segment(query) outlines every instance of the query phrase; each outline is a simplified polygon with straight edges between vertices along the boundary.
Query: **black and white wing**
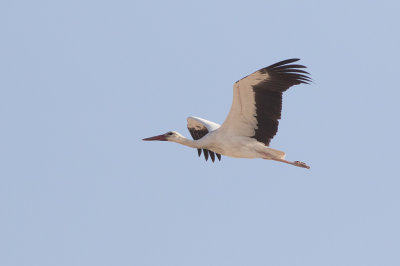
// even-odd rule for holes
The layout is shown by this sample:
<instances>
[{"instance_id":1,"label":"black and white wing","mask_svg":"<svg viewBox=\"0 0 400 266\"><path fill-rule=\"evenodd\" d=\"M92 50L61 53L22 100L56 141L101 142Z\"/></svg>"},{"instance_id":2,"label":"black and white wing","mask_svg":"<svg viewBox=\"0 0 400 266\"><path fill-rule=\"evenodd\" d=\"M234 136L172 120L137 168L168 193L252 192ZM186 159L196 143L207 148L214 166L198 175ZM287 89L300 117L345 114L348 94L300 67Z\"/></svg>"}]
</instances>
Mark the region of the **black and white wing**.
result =
<instances>
[{"instance_id":1,"label":"black and white wing","mask_svg":"<svg viewBox=\"0 0 400 266\"><path fill-rule=\"evenodd\" d=\"M209 133L219 128L221 126L218 124L201 118L195 117L188 117L187 120L187 126L190 133L193 139L196 140L200 139ZM213 163L215 160L215 154L220 161L221 159L221 155L219 154L206 149L203 149L203 151L206 161L208 160L209 154ZM201 156L202 151L201 149L197 149L199 157Z\"/></svg>"},{"instance_id":2,"label":"black and white wing","mask_svg":"<svg viewBox=\"0 0 400 266\"><path fill-rule=\"evenodd\" d=\"M229 113L220 130L226 131L229 135L238 135L252 137L268 146L271 140L276 134L278 130L279 119L281 118L282 102L282 93L292 86L303 83L308 84L311 80L309 73L301 69L306 67L304 65L292 64L300 59L288 59L259 70L241 79L234 84L233 102Z\"/></svg>"}]
</instances>

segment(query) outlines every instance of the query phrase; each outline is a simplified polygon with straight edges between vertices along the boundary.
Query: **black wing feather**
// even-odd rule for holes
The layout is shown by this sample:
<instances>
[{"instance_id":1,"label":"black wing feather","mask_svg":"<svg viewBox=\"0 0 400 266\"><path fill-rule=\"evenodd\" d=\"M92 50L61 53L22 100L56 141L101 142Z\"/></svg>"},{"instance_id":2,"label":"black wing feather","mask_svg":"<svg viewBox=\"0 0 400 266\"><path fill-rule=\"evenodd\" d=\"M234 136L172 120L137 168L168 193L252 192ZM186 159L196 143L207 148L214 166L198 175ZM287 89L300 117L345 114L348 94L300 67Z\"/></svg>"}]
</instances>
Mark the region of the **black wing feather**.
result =
<instances>
[{"instance_id":1,"label":"black wing feather","mask_svg":"<svg viewBox=\"0 0 400 266\"><path fill-rule=\"evenodd\" d=\"M216 161L215 160L215 153L211 151L209 151L209 154L211 158L212 162Z\"/></svg>"},{"instance_id":2,"label":"black wing feather","mask_svg":"<svg viewBox=\"0 0 400 266\"><path fill-rule=\"evenodd\" d=\"M204 156L206 161L208 160L209 154L209 150L205 149L203 149Z\"/></svg>"},{"instance_id":3,"label":"black wing feather","mask_svg":"<svg viewBox=\"0 0 400 266\"><path fill-rule=\"evenodd\" d=\"M292 86L303 83L308 84L312 81L307 72L298 68L306 68L305 66L296 64L289 64L300 60L298 59L289 59L274 64L259 70L263 74L268 73L268 78L253 86L253 90L255 94L257 128L253 137L254 138L268 146L271 140L276 134L278 130L279 120L281 118L282 102L282 93Z\"/></svg>"}]
</instances>

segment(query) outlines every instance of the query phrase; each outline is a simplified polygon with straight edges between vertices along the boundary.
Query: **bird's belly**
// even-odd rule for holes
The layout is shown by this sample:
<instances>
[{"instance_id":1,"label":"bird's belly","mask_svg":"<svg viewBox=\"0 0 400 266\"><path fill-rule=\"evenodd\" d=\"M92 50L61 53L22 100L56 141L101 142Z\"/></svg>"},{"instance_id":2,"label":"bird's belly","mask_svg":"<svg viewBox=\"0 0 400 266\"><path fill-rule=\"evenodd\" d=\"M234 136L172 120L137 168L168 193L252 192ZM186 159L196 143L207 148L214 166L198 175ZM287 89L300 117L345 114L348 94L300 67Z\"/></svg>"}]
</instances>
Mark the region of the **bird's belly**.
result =
<instances>
[{"instance_id":1,"label":"bird's belly","mask_svg":"<svg viewBox=\"0 0 400 266\"><path fill-rule=\"evenodd\" d=\"M240 149L242 150L238 150L227 152L224 154L223 155L235 158L256 158L260 157L259 154L252 150Z\"/></svg>"},{"instance_id":2,"label":"bird's belly","mask_svg":"<svg viewBox=\"0 0 400 266\"><path fill-rule=\"evenodd\" d=\"M228 141L218 142L218 144L216 145L212 145L209 149L215 152L223 155L226 156L237 158L256 158L260 157L260 155L257 151L256 146L260 144L255 141L252 141L252 139L246 138L246 141L243 141L243 140L239 138L235 138Z\"/></svg>"}]
</instances>

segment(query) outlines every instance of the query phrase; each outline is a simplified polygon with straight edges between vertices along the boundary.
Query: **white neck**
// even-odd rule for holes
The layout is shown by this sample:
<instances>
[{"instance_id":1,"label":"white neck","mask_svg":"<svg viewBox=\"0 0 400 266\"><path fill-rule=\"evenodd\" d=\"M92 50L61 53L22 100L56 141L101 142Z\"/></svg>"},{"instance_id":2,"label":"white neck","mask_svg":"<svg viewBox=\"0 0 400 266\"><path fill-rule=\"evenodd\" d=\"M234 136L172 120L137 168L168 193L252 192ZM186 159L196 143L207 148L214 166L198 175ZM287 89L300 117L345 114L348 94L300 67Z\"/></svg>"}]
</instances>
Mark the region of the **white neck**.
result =
<instances>
[{"instance_id":1,"label":"white neck","mask_svg":"<svg viewBox=\"0 0 400 266\"><path fill-rule=\"evenodd\" d=\"M188 139L182 136L183 137L176 138L169 140L169 141L178 143L189 147L196 148L202 148L199 142L200 141L192 140Z\"/></svg>"}]
</instances>

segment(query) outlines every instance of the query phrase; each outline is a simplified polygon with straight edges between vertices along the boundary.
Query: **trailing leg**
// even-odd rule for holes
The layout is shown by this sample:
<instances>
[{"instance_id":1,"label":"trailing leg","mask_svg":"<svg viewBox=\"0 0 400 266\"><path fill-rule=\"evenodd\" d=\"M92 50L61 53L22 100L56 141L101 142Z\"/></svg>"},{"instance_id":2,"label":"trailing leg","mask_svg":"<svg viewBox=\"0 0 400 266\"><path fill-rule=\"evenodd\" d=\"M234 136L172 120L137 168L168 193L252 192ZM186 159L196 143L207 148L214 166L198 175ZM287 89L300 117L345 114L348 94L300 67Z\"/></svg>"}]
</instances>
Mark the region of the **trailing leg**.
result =
<instances>
[{"instance_id":1,"label":"trailing leg","mask_svg":"<svg viewBox=\"0 0 400 266\"><path fill-rule=\"evenodd\" d=\"M275 158L270 159L273 160L289 164L299 167L306 168L306 169L310 169L310 167L303 162L297 161L293 161L293 162L281 159Z\"/></svg>"},{"instance_id":2,"label":"trailing leg","mask_svg":"<svg viewBox=\"0 0 400 266\"><path fill-rule=\"evenodd\" d=\"M260 152L262 158L265 159L269 160L273 160L289 164L299 167L306 168L306 169L310 169L310 167L303 162L297 161L289 161L278 157L273 154L263 151L259 151L259 154ZM283 151L282 153L284 154Z\"/></svg>"}]
</instances>

